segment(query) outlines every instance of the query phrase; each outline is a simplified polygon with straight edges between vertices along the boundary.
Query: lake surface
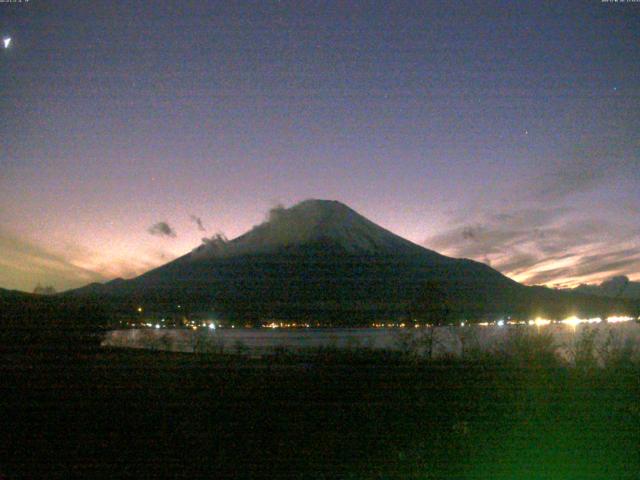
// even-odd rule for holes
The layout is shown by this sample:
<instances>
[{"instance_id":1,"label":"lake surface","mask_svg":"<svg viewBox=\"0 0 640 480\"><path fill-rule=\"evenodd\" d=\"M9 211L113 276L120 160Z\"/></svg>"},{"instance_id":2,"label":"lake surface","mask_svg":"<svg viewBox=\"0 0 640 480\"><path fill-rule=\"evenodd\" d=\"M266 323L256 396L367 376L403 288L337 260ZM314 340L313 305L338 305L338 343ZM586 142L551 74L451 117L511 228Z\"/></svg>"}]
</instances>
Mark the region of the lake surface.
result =
<instances>
[{"instance_id":1,"label":"lake surface","mask_svg":"<svg viewBox=\"0 0 640 480\"><path fill-rule=\"evenodd\" d=\"M186 329L158 329L148 328L109 331L101 345L106 346L186 352L202 351L232 353L240 352L252 355L265 355L282 349L294 351L323 347L348 348L366 348L400 350L406 344L427 334L427 329L421 328L331 328L261 329L227 328L190 330ZM577 340L587 331L595 331L597 345L601 346L607 341L616 348L631 344L640 349L640 324L634 321L611 324L606 323L573 325L553 324L543 326L527 325L481 326L477 325L440 327L435 329L434 355L460 355L472 349L489 350L499 348L507 336L517 331L540 332L550 332L553 336L560 355L569 358Z\"/></svg>"}]
</instances>

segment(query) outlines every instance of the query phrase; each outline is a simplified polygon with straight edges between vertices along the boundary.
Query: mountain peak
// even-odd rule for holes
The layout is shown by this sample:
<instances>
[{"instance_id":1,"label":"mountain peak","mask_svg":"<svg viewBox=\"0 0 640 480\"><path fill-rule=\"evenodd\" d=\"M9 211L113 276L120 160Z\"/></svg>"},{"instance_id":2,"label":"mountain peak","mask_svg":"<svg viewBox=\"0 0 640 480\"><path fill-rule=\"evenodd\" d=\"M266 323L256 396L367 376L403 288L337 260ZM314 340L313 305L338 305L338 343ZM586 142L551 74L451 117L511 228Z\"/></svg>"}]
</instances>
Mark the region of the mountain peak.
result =
<instances>
[{"instance_id":1,"label":"mountain peak","mask_svg":"<svg viewBox=\"0 0 640 480\"><path fill-rule=\"evenodd\" d=\"M309 199L287 208L280 206L270 210L266 221L239 237L228 242L219 236L205 240L203 244L192 252L192 257L197 258L213 256L226 256L251 253L263 253L289 247L315 243L331 243L350 253L371 253L413 251L417 249L424 249L394 234L370 221L343 203L333 200Z\"/></svg>"},{"instance_id":2,"label":"mountain peak","mask_svg":"<svg viewBox=\"0 0 640 480\"><path fill-rule=\"evenodd\" d=\"M309 198L311 199L306 199L292 206L291 208L311 207L320 208L332 209L333 208L350 209L347 205L337 200L325 199L321 199Z\"/></svg>"},{"instance_id":3,"label":"mountain peak","mask_svg":"<svg viewBox=\"0 0 640 480\"><path fill-rule=\"evenodd\" d=\"M274 223L295 222L307 225L314 223L334 223L344 221L350 215L358 215L356 212L341 202L332 200L309 199L298 203L288 208L281 205L275 207L269 210L266 221L262 224L253 228L257 228L263 226L268 223Z\"/></svg>"}]
</instances>

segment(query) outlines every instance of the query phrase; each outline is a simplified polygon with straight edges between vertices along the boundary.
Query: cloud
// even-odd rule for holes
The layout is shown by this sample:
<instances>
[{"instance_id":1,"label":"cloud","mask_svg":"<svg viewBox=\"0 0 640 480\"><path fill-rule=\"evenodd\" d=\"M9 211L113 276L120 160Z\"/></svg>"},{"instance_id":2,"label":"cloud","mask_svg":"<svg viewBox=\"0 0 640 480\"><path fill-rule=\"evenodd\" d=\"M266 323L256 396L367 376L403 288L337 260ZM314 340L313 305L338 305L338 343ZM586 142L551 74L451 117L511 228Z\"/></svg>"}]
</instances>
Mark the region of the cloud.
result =
<instances>
[{"instance_id":1,"label":"cloud","mask_svg":"<svg viewBox=\"0 0 640 480\"><path fill-rule=\"evenodd\" d=\"M504 212L482 216L480 221L464 224L432 237L424 243L430 248L449 252L459 256L476 257L480 255L499 254L506 249L511 250L532 241L545 239L549 242L550 227L556 219L561 218L568 210L564 208L530 208L512 212Z\"/></svg>"},{"instance_id":2,"label":"cloud","mask_svg":"<svg viewBox=\"0 0 640 480\"><path fill-rule=\"evenodd\" d=\"M526 270L539 263L540 259L537 255L529 253L516 253L511 257L504 260L499 263L499 267L501 271L506 272L521 272L524 270Z\"/></svg>"},{"instance_id":3,"label":"cloud","mask_svg":"<svg viewBox=\"0 0 640 480\"><path fill-rule=\"evenodd\" d=\"M204 226L201 218L192 214L191 213L190 218L191 220L196 223L197 227L198 227L199 231L206 231L206 229Z\"/></svg>"},{"instance_id":4,"label":"cloud","mask_svg":"<svg viewBox=\"0 0 640 480\"><path fill-rule=\"evenodd\" d=\"M600 285L581 285L575 290L583 293L623 298L640 299L640 282L631 281L628 276L623 275L619 276L615 276L602 282Z\"/></svg>"},{"instance_id":5,"label":"cloud","mask_svg":"<svg viewBox=\"0 0 640 480\"><path fill-rule=\"evenodd\" d=\"M576 285L582 281L604 278L613 274L634 274L640 266L640 247L637 243L637 232L623 225L600 219L580 219L579 212L563 207L529 207L481 215L478 221L458 225L425 241L425 246L451 256L469 258L489 264L510 277L528 284L550 284L561 281Z\"/></svg>"},{"instance_id":6,"label":"cloud","mask_svg":"<svg viewBox=\"0 0 640 480\"><path fill-rule=\"evenodd\" d=\"M202 244L191 251L191 258L198 259L209 258L215 256L222 255L228 253L231 247L227 238L223 233L217 233L209 238L202 238Z\"/></svg>"},{"instance_id":7,"label":"cloud","mask_svg":"<svg viewBox=\"0 0 640 480\"><path fill-rule=\"evenodd\" d=\"M17 237L6 231L0 229L0 249L3 253L0 257L0 287L32 291L38 282L44 284L55 286L59 290L76 287L92 282L101 282L108 279L105 275L82 266L72 259L41 246Z\"/></svg>"},{"instance_id":8,"label":"cloud","mask_svg":"<svg viewBox=\"0 0 640 480\"><path fill-rule=\"evenodd\" d=\"M177 235L174 229L166 222L162 221L163 222L158 222L150 227L146 230L152 235L175 238Z\"/></svg>"},{"instance_id":9,"label":"cloud","mask_svg":"<svg viewBox=\"0 0 640 480\"><path fill-rule=\"evenodd\" d=\"M638 169L633 167L634 163L633 158L637 158L637 142L623 135L604 138L583 138L580 145L576 146L573 150L558 158L549 171L540 176L535 183L541 186L533 191L534 196L538 198L542 197L548 200L557 200L572 194L591 190L602 184L624 177L633 177L638 178Z\"/></svg>"},{"instance_id":10,"label":"cloud","mask_svg":"<svg viewBox=\"0 0 640 480\"><path fill-rule=\"evenodd\" d=\"M597 278L608 277L612 275L622 274L637 271L640 267L640 247L600 253L591 255L586 255L576 260L572 265L566 267L539 271L527 279L529 283L535 284L540 283L546 283L558 278L581 279Z\"/></svg>"}]
</instances>

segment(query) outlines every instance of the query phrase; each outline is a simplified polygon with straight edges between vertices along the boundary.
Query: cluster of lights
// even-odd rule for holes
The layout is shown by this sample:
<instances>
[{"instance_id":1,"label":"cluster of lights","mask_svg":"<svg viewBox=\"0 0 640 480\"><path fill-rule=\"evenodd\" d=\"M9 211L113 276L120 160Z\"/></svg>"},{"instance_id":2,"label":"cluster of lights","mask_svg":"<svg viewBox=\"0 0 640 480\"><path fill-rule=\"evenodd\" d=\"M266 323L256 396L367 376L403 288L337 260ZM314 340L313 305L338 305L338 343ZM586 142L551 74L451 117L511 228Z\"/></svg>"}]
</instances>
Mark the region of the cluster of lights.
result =
<instances>
[{"instance_id":1,"label":"cluster of lights","mask_svg":"<svg viewBox=\"0 0 640 480\"><path fill-rule=\"evenodd\" d=\"M603 321L600 317L586 318L580 318L576 316L571 316L564 319L556 321L539 317L535 319L528 320L527 322L521 321L506 321L503 319L498 320L495 322L481 322L477 325L484 326L489 326L496 325L500 327L507 325L527 325L540 327L549 325L555 323L572 326L576 326L582 324L593 324L600 323ZM614 323L625 322L634 320L634 317L624 316L611 316L606 318L606 323ZM464 326L464 322L462 322L460 326Z\"/></svg>"},{"instance_id":2,"label":"cluster of lights","mask_svg":"<svg viewBox=\"0 0 640 480\"><path fill-rule=\"evenodd\" d=\"M370 326L373 328L406 328L409 326L405 323L374 323ZM415 328L420 328L420 324L417 323L412 325ZM430 326L429 324L425 324L421 326Z\"/></svg>"},{"instance_id":3,"label":"cluster of lights","mask_svg":"<svg viewBox=\"0 0 640 480\"><path fill-rule=\"evenodd\" d=\"M196 330L201 327L202 328L207 328L210 330L214 330L217 328L214 322L212 321L205 321L199 322L199 323L193 320L186 322L186 326L191 328L194 330Z\"/></svg>"},{"instance_id":4,"label":"cluster of lights","mask_svg":"<svg viewBox=\"0 0 640 480\"><path fill-rule=\"evenodd\" d=\"M271 322L263 326L273 329L282 328L309 328L312 326L308 323L286 322Z\"/></svg>"},{"instance_id":5,"label":"cluster of lights","mask_svg":"<svg viewBox=\"0 0 640 480\"><path fill-rule=\"evenodd\" d=\"M599 323L603 320L601 318L597 317L586 319L579 318L575 316L572 316L567 318L560 321L559 323L572 326L576 326L580 324L586 323L587 324Z\"/></svg>"},{"instance_id":6,"label":"cluster of lights","mask_svg":"<svg viewBox=\"0 0 640 480\"><path fill-rule=\"evenodd\" d=\"M589 318L580 318L573 316L560 321L559 323L574 326L581 324L591 324L600 323L604 321L599 317ZM626 322L634 320L634 318L629 316L610 316L606 318L606 323L615 323Z\"/></svg>"},{"instance_id":7,"label":"cluster of lights","mask_svg":"<svg viewBox=\"0 0 640 480\"><path fill-rule=\"evenodd\" d=\"M125 320L120 322L122 325L128 328L133 328L137 327L142 328L156 328L154 329L169 328L166 324L166 318L161 318L160 320L156 320L147 318L143 318L139 323L137 321ZM199 321L184 319L180 324L197 331L198 327L207 328L212 331L218 327L213 320ZM137 306L134 310L138 313L143 313L144 309L142 306ZM181 304L176 307L182 308Z\"/></svg>"},{"instance_id":8,"label":"cluster of lights","mask_svg":"<svg viewBox=\"0 0 640 480\"><path fill-rule=\"evenodd\" d=\"M533 320L529 320L527 323L530 325L534 325L538 327L542 326L546 326L552 323L551 320L538 317L537 318Z\"/></svg>"},{"instance_id":9,"label":"cluster of lights","mask_svg":"<svg viewBox=\"0 0 640 480\"><path fill-rule=\"evenodd\" d=\"M151 323L141 323L140 326L143 327L149 327L149 328L153 327L153 324Z\"/></svg>"},{"instance_id":10,"label":"cluster of lights","mask_svg":"<svg viewBox=\"0 0 640 480\"><path fill-rule=\"evenodd\" d=\"M610 323L614 323L625 322L635 320L631 317L627 316L611 316L607 318L607 322Z\"/></svg>"}]
</instances>

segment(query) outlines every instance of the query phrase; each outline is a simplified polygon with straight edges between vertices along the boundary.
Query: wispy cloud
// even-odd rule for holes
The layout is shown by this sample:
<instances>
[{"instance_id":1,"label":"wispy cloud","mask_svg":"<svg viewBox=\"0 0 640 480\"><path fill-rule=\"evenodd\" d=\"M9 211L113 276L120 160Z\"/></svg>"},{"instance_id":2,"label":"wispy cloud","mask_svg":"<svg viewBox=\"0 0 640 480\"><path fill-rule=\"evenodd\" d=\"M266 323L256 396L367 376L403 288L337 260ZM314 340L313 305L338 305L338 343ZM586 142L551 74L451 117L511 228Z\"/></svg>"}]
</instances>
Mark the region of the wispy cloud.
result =
<instances>
[{"instance_id":1,"label":"wispy cloud","mask_svg":"<svg viewBox=\"0 0 640 480\"><path fill-rule=\"evenodd\" d=\"M445 232L427 239L424 246L455 257L465 257L484 262L517 280L530 284L553 284L560 281L578 285L581 281L601 280L615 274L634 274L640 266L640 246L635 242L634 231L602 219L580 220L571 209L562 207L531 207L484 215L476 222L459 224Z\"/></svg>"},{"instance_id":2,"label":"wispy cloud","mask_svg":"<svg viewBox=\"0 0 640 480\"><path fill-rule=\"evenodd\" d=\"M535 183L538 187L531 191L535 196L547 200L558 200L572 194L588 191L593 189L602 184L630 176L640 179L640 171L634 165L632 158L637 158L638 144L631 136L597 137L586 139L582 139L580 144L571 151L561 156L552 164L550 169L539 177Z\"/></svg>"},{"instance_id":3,"label":"wispy cloud","mask_svg":"<svg viewBox=\"0 0 640 480\"><path fill-rule=\"evenodd\" d=\"M572 264L566 267L543 270L535 273L528 278L528 282L533 284L550 282L559 278L591 281L595 279L608 278L614 275L636 272L640 267L640 247L621 250L605 252L591 255L585 255L579 258Z\"/></svg>"},{"instance_id":4,"label":"wispy cloud","mask_svg":"<svg viewBox=\"0 0 640 480\"><path fill-rule=\"evenodd\" d=\"M175 238L177 235L176 231L165 221L161 221L156 223L150 227L146 230L152 235L164 237L168 237Z\"/></svg>"},{"instance_id":5,"label":"wispy cloud","mask_svg":"<svg viewBox=\"0 0 640 480\"><path fill-rule=\"evenodd\" d=\"M487 263L515 279L529 284L568 285L574 286L581 282L601 281L613 275L627 274L635 278L640 272L638 261L640 230L637 226L640 221L640 209L629 193L628 187L640 183L640 171L637 167L639 143L636 136L623 133L606 136L595 134L579 138L574 149L559 156L556 160L541 167L540 173L526 185L519 185L506 195L507 206L497 211L491 209L496 206L484 203L481 198L464 208L451 212L449 228L426 239L425 246L452 256L470 258Z\"/></svg>"},{"instance_id":6,"label":"wispy cloud","mask_svg":"<svg viewBox=\"0 0 640 480\"><path fill-rule=\"evenodd\" d=\"M5 288L32 291L38 283L45 285L52 285L59 291L75 288L94 282L104 282L117 277L132 278L171 260L175 256L163 250L151 250L144 253L128 254L124 252L119 256L106 257L102 251L94 251L76 243L60 246L56 249L18 236L0 226L0 288Z\"/></svg>"},{"instance_id":7,"label":"wispy cloud","mask_svg":"<svg viewBox=\"0 0 640 480\"><path fill-rule=\"evenodd\" d=\"M108 277L99 272L86 268L64 255L50 251L46 248L19 238L6 231L0 229L0 249L3 253L0 257L0 283L2 287L19 289L30 291L39 283L53 285L59 290L75 287L86 283L106 281Z\"/></svg>"},{"instance_id":8,"label":"wispy cloud","mask_svg":"<svg viewBox=\"0 0 640 480\"><path fill-rule=\"evenodd\" d=\"M190 214L190 219L196 224L199 230L203 232L207 230L206 229L204 226L201 218L192 214L191 216Z\"/></svg>"}]
</instances>

